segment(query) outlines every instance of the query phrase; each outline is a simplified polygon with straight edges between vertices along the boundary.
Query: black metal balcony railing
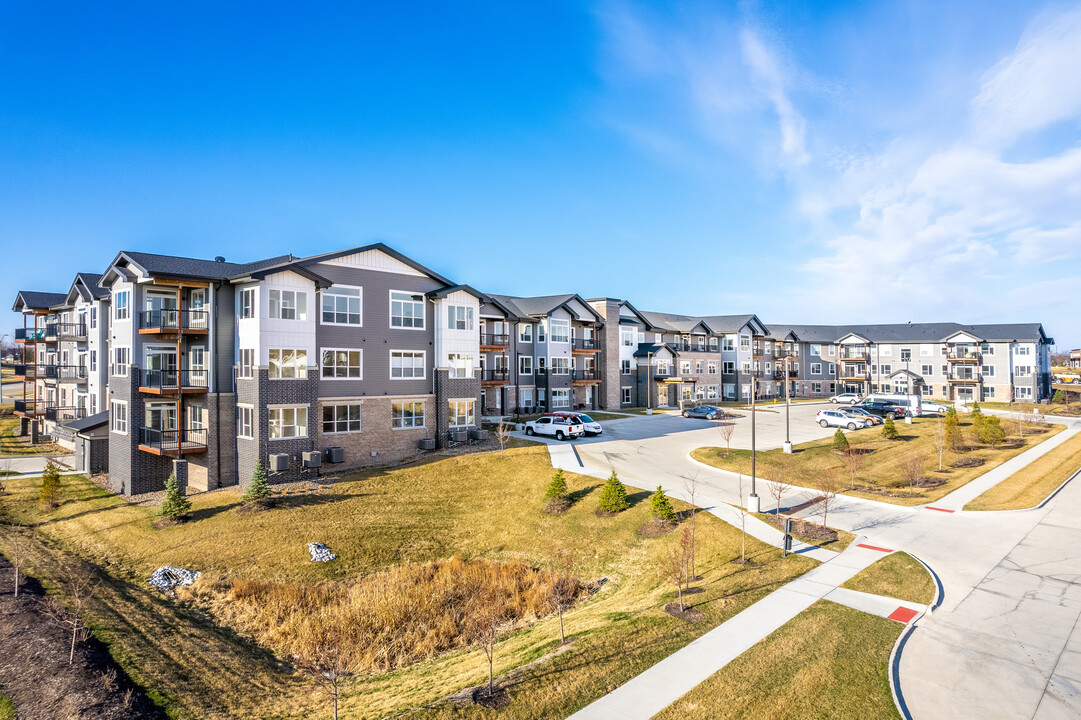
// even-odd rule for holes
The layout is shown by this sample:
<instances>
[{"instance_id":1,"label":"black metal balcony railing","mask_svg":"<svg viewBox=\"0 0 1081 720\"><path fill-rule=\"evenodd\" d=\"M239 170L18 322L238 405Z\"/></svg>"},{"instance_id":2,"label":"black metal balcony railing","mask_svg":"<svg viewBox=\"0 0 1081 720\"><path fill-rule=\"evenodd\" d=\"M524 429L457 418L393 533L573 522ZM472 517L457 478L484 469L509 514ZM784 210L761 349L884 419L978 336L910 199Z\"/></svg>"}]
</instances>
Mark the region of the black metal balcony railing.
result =
<instances>
[{"instance_id":1,"label":"black metal balcony railing","mask_svg":"<svg viewBox=\"0 0 1081 720\"><path fill-rule=\"evenodd\" d=\"M675 347L678 352L718 352L717 348L710 349L708 346L702 345L677 343Z\"/></svg>"},{"instance_id":2,"label":"black metal balcony railing","mask_svg":"<svg viewBox=\"0 0 1081 720\"><path fill-rule=\"evenodd\" d=\"M207 446L207 433L206 429L161 430L152 428L138 428L139 445L163 453L174 453L180 451L206 450Z\"/></svg>"},{"instance_id":3,"label":"black metal balcony railing","mask_svg":"<svg viewBox=\"0 0 1081 720\"><path fill-rule=\"evenodd\" d=\"M572 342L572 348L575 350L598 351L600 350L600 341L596 338L574 338Z\"/></svg>"},{"instance_id":4,"label":"black metal balcony railing","mask_svg":"<svg viewBox=\"0 0 1081 720\"><path fill-rule=\"evenodd\" d=\"M44 328L35 329L31 328L16 328L14 337L16 341L31 341L44 340L46 336L46 329Z\"/></svg>"},{"instance_id":5,"label":"black metal balcony railing","mask_svg":"<svg viewBox=\"0 0 1081 720\"><path fill-rule=\"evenodd\" d=\"M44 376L46 380L54 380L62 382L80 382L86 380L87 374L85 366L59 365L51 364L53 365L46 365Z\"/></svg>"},{"instance_id":6,"label":"black metal balcony railing","mask_svg":"<svg viewBox=\"0 0 1081 720\"><path fill-rule=\"evenodd\" d=\"M510 335L506 334L482 333L480 336L480 345L488 347L508 347L510 344Z\"/></svg>"},{"instance_id":7,"label":"black metal balcony railing","mask_svg":"<svg viewBox=\"0 0 1081 720\"><path fill-rule=\"evenodd\" d=\"M143 311L139 313L139 326L141 330L177 331L192 330L208 330L208 313L203 310L184 310L164 309Z\"/></svg>"},{"instance_id":8,"label":"black metal balcony railing","mask_svg":"<svg viewBox=\"0 0 1081 720\"><path fill-rule=\"evenodd\" d=\"M969 382L974 383L982 381L980 373L950 373L946 376L948 381L957 382Z\"/></svg>"},{"instance_id":9,"label":"black metal balcony railing","mask_svg":"<svg viewBox=\"0 0 1081 720\"><path fill-rule=\"evenodd\" d=\"M956 348L948 351L947 354L947 359L952 360L978 360L981 358L981 354L978 350L961 348Z\"/></svg>"},{"instance_id":10,"label":"black metal balcony railing","mask_svg":"<svg viewBox=\"0 0 1081 720\"><path fill-rule=\"evenodd\" d=\"M506 369L484 369L481 374L481 378L482 382L505 382L509 381L509 371Z\"/></svg>"},{"instance_id":11,"label":"black metal balcony railing","mask_svg":"<svg viewBox=\"0 0 1081 720\"><path fill-rule=\"evenodd\" d=\"M786 376L785 370L782 368L780 369L774 369L773 376L775 380L784 380ZM787 375L789 379L797 379L799 375L799 369L794 367L789 369Z\"/></svg>"},{"instance_id":12,"label":"black metal balcony railing","mask_svg":"<svg viewBox=\"0 0 1081 720\"><path fill-rule=\"evenodd\" d=\"M197 389L208 389L209 372L205 370L143 370L140 382L140 387L156 390Z\"/></svg>"},{"instance_id":13,"label":"black metal balcony railing","mask_svg":"<svg viewBox=\"0 0 1081 720\"><path fill-rule=\"evenodd\" d=\"M36 400L26 400L16 399L14 402L14 413L35 414L38 408Z\"/></svg>"},{"instance_id":14,"label":"black metal balcony railing","mask_svg":"<svg viewBox=\"0 0 1081 720\"><path fill-rule=\"evenodd\" d=\"M49 323L46 327L46 340L65 339L81 339L85 340L87 336L87 331L85 323Z\"/></svg>"},{"instance_id":15,"label":"black metal balcony railing","mask_svg":"<svg viewBox=\"0 0 1081 720\"><path fill-rule=\"evenodd\" d=\"M14 376L23 378L27 380L35 380L38 374L36 365L30 364L16 364L14 367Z\"/></svg>"},{"instance_id":16,"label":"black metal balcony railing","mask_svg":"<svg viewBox=\"0 0 1081 720\"><path fill-rule=\"evenodd\" d=\"M80 419L86 417L86 409L81 407L67 406L50 406L45 409L45 418L47 421L60 422L65 422Z\"/></svg>"},{"instance_id":17,"label":"black metal balcony railing","mask_svg":"<svg viewBox=\"0 0 1081 720\"><path fill-rule=\"evenodd\" d=\"M599 375L596 371L590 370L578 370L573 373L573 381L590 381L599 380Z\"/></svg>"},{"instance_id":18,"label":"black metal balcony railing","mask_svg":"<svg viewBox=\"0 0 1081 720\"><path fill-rule=\"evenodd\" d=\"M869 355L868 351L864 348L860 347L857 348L841 347L839 356L841 360L847 360L866 361Z\"/></svg>"}]
</instances>

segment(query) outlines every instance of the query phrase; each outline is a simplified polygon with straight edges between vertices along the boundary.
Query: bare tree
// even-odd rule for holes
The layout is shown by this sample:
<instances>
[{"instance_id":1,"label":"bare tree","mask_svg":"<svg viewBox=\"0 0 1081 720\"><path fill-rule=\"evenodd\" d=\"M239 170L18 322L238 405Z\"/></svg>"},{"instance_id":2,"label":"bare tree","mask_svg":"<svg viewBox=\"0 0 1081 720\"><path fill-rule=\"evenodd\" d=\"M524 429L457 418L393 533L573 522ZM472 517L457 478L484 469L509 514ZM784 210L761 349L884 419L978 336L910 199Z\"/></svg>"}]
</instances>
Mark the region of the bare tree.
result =
<instances>
[{"instance_id":1,"label":"bare tree","mask_svg":"<svg viewBox=\"0 0 1081 720\"><path fill-rule=\"evenodd\" d=\"M466 619L466 632L471 642L482 649L488 662L488 696L494 695L494 655L495 645L503 634L505 618L505 602L499 589L492 580L486 579L478 587L470 601Z\"/></svg>"},{"instance_id":2,"label":"bare tree","mask_svg":"<svg viewBox=\"0 0 1081 720\"><path fill-rule=\"evenodd\" d=\"M8 544L10 548L14 574L14 595L17 599L19 594L21 583L20 577L23 567L31 554L34 541L34 536L31 530L28 534L21 526L12 524L7 526Z\"/></svg>"},{"instance_id":3,"label":"bare tree","mask_svg":"<svg viewBox=\"0 0 1081 720\"><path fill-rule=\"evenodd\" d=\"M696 473L688 478L684 477L684 488L689 500L691 517L690 530L690 555L689 559L690 569L689 577L693 579L697 578L696 567L696 518L697 512L696 497L698 485L698 474Z\"/></svg>"},{"instance_id":4,"label":"bare tree","mask_svg":"<svg viewBox=\"0 0 1081 720\"><path fill-rule=\"evenodd\" d=\"M44 605L45 613L57 624L71 632L71 642L69 656L69 665L73 663L76 643L89 638L89 629L83 621L83 615L89 602L97 588L98 582L93 573L85 569L68 570L65 580L61 584L63 595L68 599L68 608L56 596L50 596Z\"/></svg>"},{"instance_id":5,"label":"bare tree","mask_svg":"<svg viewBox=\"0 0 1081 720\"><path fill-rule=\"evenodd\" d=\"M826 472L820 476L817 486L820 493L820 502L822 506L822 511L823 517L821 526L826 528L828 520L828 512L838 494L838 483L836 475L831 472Z\"/></svg>"},{"instance_id":6,"label":"bare tree","mask_svg":"<svg viewBox=\"0 0 1081 720\"><path fill-rule=\"evenodd\" d=\"M844 464L850 475L850 489L854 491L856 484L856 476L863 467L865 458L862 449L850 446L844 450L843 455Z\"/></svg>"},{"instance_id":7,"label":"bare tree","mask_svg":"<svg viewBox=\"0 0 1081 720\"><path fill-rule=\"evenodd\" d=\"M312 678L320 689L331 699L334 720L338 720L338 708L343 679L350 675L346 654L342 648L342 638L338 626L333 623L320 623L316 631L308 635L297 658L297 667Z\"/></svg>"},{"instance_id":8,"label":"bare tree","mask_svg":"<svg viewBox=\"0 0 1081 720\"><path fill-rule=\"evenodd\" d=\"M577 588L577 582L572 575L576 554L573 548L562 548L555 546L550 549L549 556L550 588L550 599L558 614L561 644L566 644L563 611L573 602Z\"/></svg>"},{"instance_id":9,"label":"bare tree","mask_svg":"<svg viewBox=\"0 0 1081 720\"><path fill-rule=\"evenodd\" d=\"M900 468L902 474L908 482L911 487L919 487L925 468L925 457L920 453L916 452L912 452L901 459Z\"/></svg>"},{"instance_id":10,"label":"bare tree","mask_svg":"<svg viewBox=\"0 0 1081 720\"><path fill-rule=\"evenodd\" d=\"M771 464L773 477L768 484L769 491L775 502L775 515L779 515L780 508L785 494L789 492L791 486L788 480L791 472L791 460L792 456L787 454L780 454L774 458Z\"/></svg>"},{"instance_id":11,"label":"bare tree","mask_svg":"<svg viewBox=\"0 0 1081 720\"><path fill-rule=\"evenodd\" d=\"M717 426L726 444L726 450L725 457L731 455L730 443L734 433L735 423L733 420L723 419Z\"/></svg>"},{"instance_id":12,"label":"bare tree","mask_svg":"<svg viewBox=\"0 0 1081 720\"><path fill-rule=\"evenodd\" d=\"M686 567L683 544L677 542L662 558L663 569L667 576L675 582L677 589L679 608L681 612L686 609L683 600L683 585L685 577Z\"/></svg>"},{"instance_id":13,"label":"bare tree","mask_svg":"<svg viewBox=\"0 0 1081 720\"><path fill-rule=\"evenodd\" d=\"M938 454L939 461L938 470L942 471L944 453L948 446L948 438L946 430L945 421L941 417L936 420L932 437L934 446Z\"/></svg>"},{"instance_id":14,"label":"bare tree","mask_svg":"<svg viewBox=\"0 0 1081 720\"><path fill-rule=\"evenodd\" d=\"M505 449L511 437L511 426L508 424L501 418L496 429L496 436L500 450L500 458L503 459Z\"/></svg>"}]
</instances>

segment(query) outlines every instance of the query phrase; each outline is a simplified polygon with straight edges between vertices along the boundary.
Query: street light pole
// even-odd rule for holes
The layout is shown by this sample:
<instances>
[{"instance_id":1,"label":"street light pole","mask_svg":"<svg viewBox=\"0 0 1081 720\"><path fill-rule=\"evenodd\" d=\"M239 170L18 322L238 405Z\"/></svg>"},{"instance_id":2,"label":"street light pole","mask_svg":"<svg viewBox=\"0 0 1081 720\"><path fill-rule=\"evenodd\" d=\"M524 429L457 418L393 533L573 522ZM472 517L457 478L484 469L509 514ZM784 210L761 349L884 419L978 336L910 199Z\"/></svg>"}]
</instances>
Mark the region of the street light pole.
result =
<instances>
[{"instance_id":1,"label":"street light pole","mask_svg":"<svg viewBox=\"0 0 1081 720\"><path fill-rule=\"evenodd\" d=\"M751 491L747 503L747 511L754 513L760 512L760 499L756 492L756 408L755 410L757 368L756 368L752 349L751 394L751 432L752 436L751 440L752 444L751 453Z\"/></svg>"},{"instance_id":2,"label":"street light pole","mask_svg":"<svg viewBox=\"0 0 1081 720\"><path fill-rule=\"evenodd\" d=\"M790 395L791 393L789 375L789 364L793 356L785 356L784 361L785 387L786 411L786 437L783 448L784 454L790 454L794 451L790 439Z\"/></svg>"}]
</instances>

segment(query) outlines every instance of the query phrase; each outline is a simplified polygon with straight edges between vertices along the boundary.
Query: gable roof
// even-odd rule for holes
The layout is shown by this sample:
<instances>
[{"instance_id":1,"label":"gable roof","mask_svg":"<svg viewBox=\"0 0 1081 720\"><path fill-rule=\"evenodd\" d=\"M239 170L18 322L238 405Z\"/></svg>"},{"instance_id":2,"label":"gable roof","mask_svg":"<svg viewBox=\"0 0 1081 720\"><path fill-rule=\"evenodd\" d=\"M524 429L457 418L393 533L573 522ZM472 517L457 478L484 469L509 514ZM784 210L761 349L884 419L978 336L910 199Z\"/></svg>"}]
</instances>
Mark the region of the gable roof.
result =
<instances>
[{"instance_id":1,"label":"gable roof","mask_svg":"<svg viewBox=\"0 0 1081 720\"><path fill-rule=\"evenodd\" d=\"M802 325L770 324L772 338L782 331L792 331L800 341L833 343L850 334L858 335L873 343L944 343L950 336L963 332L988 342L999 341L1019 341L1050 342L1040 323L993 324L965 325L949 322L937 323L913 323L846 325Z\"/></svg>"},{"instance_id":2,"label":"gable roof","mask_svg":"<svg viewBox=\"0 0 1081 720\"><path fill-rule=\"evenodd\" d=\"M578 315L569 306L570 301L577 301L587 312L593 316L595 322L603 323L604 319L592 306L578 295L573 293L557 295L526 297L492 294L488 295L492 300L510 310L518 317L523 318L546 316L562 306L573 314Z\"/></svg>"},{"instance_id":3,"label":"gable roof","mask_svg":"<svg viewBox=\"0 0 1081 720\"><path fill-rule=\"evenodd\" d=\"M203 280L227 280L234 276L242 276L264 267L285 262L291 255L282 256L246 263L236 263L122 250L111 263L105 274L99 277L99 281L109 282L117 273L117 268L127 265L132 265L150 277L185 278Z\"/></svg>"},{"instance_id":4,"label":"gable roof","mask_svg":"<svg viewBox=\"0 0 1081 720\"><path fill-rule=\"evenodd\" d=\"M238 275L234 279L238 279L246 275L258 279L275 272L292 270L306 274L318 283L329 287L332 283L308 268L315 264L351 255L372 251L382 252L416 270L437 280L447 286L454 286L456 283L383 243L379 242L367 245L300 258L289 256L284 260Z\"/></svg>"},{"instance_id":5,"label":"gable roof","mask_svg":"<svg viewBox=\"0 0 1081 720\"><path fill-rule=\"evenodd\" d=\"M459 285L452 285L426 293L428 297L436 299L444 298L456 292L464 292L476 298L482 303L490 301L489 297L468 285L461 284Z\"/></svg>"},{"instance_id":6,"label":"gable roof","mask_svg":"<svg viewBox=\"0 0 1081 720\"><path fill-rule=\"evenodd\" d=\"M656 329L680 333L690 333L701 324L708 333L714 333L712 327L700 318L670 313L664 313L652 311L641 311L640 315L647 319L648 323Z\"/></svg>"},{"instance_id":7,"label":"gable roof","mask_svg":"<svg viewBox=\"0 0 1081 720\"><path fill-rule=\"evenodd\" d=\"M109 420L109 411L103 411L96 414L64 423L63 426L79 432L84 431L105 425Z\"/></svg>"},{"instance_id":8,"label":"gable roof","mask_svg":"<svg viewBox=\"0 0 1081 720\"><path fill-rule=\"evenodd\" d=\"M675 358L678 353L669 344L663 343L639 343L637 348L632 355L637 358L643 358L649 355L655 356L664 351L666 351Z\"/></svg>"},{"instance_id":9,"label":"gable roof","mask_svg":"<svg viewBox=\"0 0 1081 720\"><path fill-rule=\"evenodd\" d=\"M67 296L65 293L44 292L34 291L19 291L12 309L16 312L22 312L26 310L37 310L44 311L48 310L54 306L66 302Z\"/></svg>"}]
</instances>

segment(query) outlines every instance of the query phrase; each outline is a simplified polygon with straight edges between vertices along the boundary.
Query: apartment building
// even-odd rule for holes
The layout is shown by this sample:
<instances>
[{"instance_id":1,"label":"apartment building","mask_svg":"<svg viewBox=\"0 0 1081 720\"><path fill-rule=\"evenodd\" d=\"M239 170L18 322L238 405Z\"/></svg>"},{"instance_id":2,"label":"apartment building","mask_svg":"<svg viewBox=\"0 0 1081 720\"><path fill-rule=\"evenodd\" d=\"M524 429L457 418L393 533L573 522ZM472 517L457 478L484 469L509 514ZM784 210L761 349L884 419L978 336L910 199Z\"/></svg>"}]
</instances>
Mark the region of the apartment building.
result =
<instances>
[{"instance_id":1,"label":"apartment building","mask_svg":"<svg viewBox=\"0 0 1081 720\"><path fill-rule=\"evenodd\" d=\"M695 316L639 310L627 300L566 294L531 297L491 294L457 283L380 243L302 258L286 255L244 264L125 251L118 253L101 275L80 272L65 293L19 292L13 308L25 317L15 336L23 355L16 371L24 386L16 407L24 435L48 435L76 450L77 466L91 473L107 468L112 489L127 496L161 489L169 473L198 490L248 483L258 461L268 465L273 480L294 479L331 460L344 469L397 462L477 434L483 417L575 409L670 408L710 401L784 397L786 388L794 396L822 397L841 392L914 392L950 400L1040 400L1050 393L1049 348L1052 343L1040 324L766 325L754 314Z\"/></svg>"}]
</instances>

